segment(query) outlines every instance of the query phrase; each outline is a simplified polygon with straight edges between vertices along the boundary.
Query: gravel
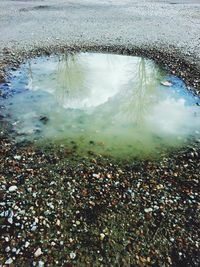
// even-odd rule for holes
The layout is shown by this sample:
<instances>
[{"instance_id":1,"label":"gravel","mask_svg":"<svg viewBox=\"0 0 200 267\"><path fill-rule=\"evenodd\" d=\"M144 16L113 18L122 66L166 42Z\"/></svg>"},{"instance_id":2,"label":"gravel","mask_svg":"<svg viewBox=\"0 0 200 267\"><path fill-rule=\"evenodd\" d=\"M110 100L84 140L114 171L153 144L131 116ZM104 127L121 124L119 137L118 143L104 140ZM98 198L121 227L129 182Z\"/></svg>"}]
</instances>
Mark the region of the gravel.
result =
<instances>
[{"instance_id":1,"label":"gravel","mask_svg":"<svg viewBox=\"0 0 200 267\"><path fill-rule=\"evenodd\" d=\"M1 263L13 262L14 266L72 266L130 266L199 266L199 216L200 212L199 189L199 157L200 149L199 142L191 141L189 145L181 149L162 156L158 161L148 159L141 161L134 160L130 162L123 161L119 162L96 155L93 158L89 157L81 158L74 152L70 155L63 146L59 147L52 145L40 147L30 144L17 144L4 136L0 144L0 175L1 179L0 196L1 209L0 218L1 227L0 252ZM17 190L11 192L6 190L16 185ZM13 159L16 154L21 156L21 161Z\"/></svg>"},{"instance_id":2,"label":"gravel","mask_svg":"<svg viewBox=\"0 0 200 267\"><path fill-rule=\"evenodd\" d=\"M181 149L163 154L159 160L149 159L117 162L111 159L96 155L80 158L75 151L69 155L65 148L52 145L38 147L30 143L16 143L6 134L12 129L0 115L0 225L1 229L0 244L0 265L25 266L199 266L199 211L200 207L199 194L200 140L191 140ZM17 68L22 61L29 57L72 50L108 51L115 53L146 56L167 67L169 71L183 78L188 85L196 94L200 94L199 47L200 19L199 12L200 6L199 1L85 1L52 1L17 1L0 0L0 81L9 81L4 69L8 67Z\"/></svg>"}]
</instances>

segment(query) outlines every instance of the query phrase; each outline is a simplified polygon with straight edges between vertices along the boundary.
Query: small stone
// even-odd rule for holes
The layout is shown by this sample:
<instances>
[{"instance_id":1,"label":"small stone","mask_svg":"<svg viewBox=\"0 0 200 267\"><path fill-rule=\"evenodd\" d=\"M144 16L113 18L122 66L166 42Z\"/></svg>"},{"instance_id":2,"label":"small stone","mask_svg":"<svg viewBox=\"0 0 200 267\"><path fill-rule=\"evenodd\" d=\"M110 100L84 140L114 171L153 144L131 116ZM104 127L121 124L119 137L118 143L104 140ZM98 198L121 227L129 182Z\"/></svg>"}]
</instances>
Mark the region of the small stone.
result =
<instances>
[{"instance_id":1,"label":"small stone","mask_svg":"<svg viewBox=\"0 0 200 267\"><path fill-rule=\"evenodd\" d=\"M4 263L7 264L12 264L13 263L13 259L11 258L10 258Z\"/></svg>"},{"instance_id":2,"label":"small stone","mask_svg":"<svg viewBox=\"0 0 200 267\"><path fill-rule=\"evenodd\" d=\"M16 156L15 154L14 159L19 160L21 160L21 156L17 155Z\"/></svg>"},{"instance_id":3,"label":"small stone","mask_svg":"<svg viewBox=\"0 0 200 267\"><path fill-rule=\"evenodd\" d=\"M47 124L47 123L49 120L50 119L46 116L40 116L40 119L39 119L43 124Z\"/></svg>"},{"instance_id":4,"label":"small stone","mask_svg":"<svg viewBox=\"0 0 200 267\"><path fill-rule=\"evenodd\" d=\"M93 174L93 177L96 178L100 178L100 174L99 173L97 174Z\"/></svg>"},{"instance_id":5,"label":"small stone","mask_svg":"<svg viewBox=\"0 0 200 267\"><path fill-rule=\"evenodd\" d=\"M61 223L59 219L57 219L56 224L58 226L60 226Z\"/></svg>"},{"instance_id":6,"label":"small stone","mask_svg":"<svg viewBox=\"0 0 200 267\"><path fill-rule=\"evenodd\" d=\"M10 217L9 216L8 221L10 224L13 224L13 219L14 218Z\"/></svg>"},{"instance_id":7,"label":"small stone","mask_svg":"<svg viewBox=\"0 0 200 267\"><path fill-rule=\"evenodd\" d=\"M76 225L80 225L82 223L80 221L76 221Z\"/></svg>"},{"instance_id":8,"label":"small stone","mask_svg":"<svg viewBox=\"0 0 200 267\"><path fill-rule=\"evenodd\" d=\"M146 208L143 210L147 213L152 212L154 210L151 208Z\"/></svg>"},{"instance_id":9,"label":"small stone","mask_svg":"<svg viewBox=\"0 0 200 267\"><path fill-rule=\"evenodd\" d=\"M38 257L44 253L41 251L41 248L39 248L35 251L34 256L37 257Z\"/></svg>"},{"instance_id":10,"label":"small stone","mask_svg":"<svg viewBox=\"0 0 200 267\"><path fill-rule=\"evenodd\" d=\"M9 242L9 237L5 237L5 241L8 242Z\"/></svg>"},{"instance_id":11,"label":"small stone","mask_svg":"<svg viewBox=\"0 0 200 267\"><path fill-rule=\"evenodd\" d=\"M73 259L75 259L76 255L74 252L71 252L70 254L70 258Z\"/></svg>"},{"instance_id":12,"label":"small stone","mask_svg":"<svg viewBox=\"0 0 200 267\"><path fill-rule=\"evenodd\" d=\"M11 250L9 246L5 248L5 250L7 253Z\"/></svg>"},{"instance_id":13,"label":"small stone","mask_svg":"<svg viewBox=\"0 0 200 267\"><path fill-rule=\"evenodd\" d=\"M151 260L150 256L149 258L148 256L146 260L148 261L146 262L148 262L152 261Z\"/></svg>"},{"instance_id":14,"label":"small stone","mask_svg":"<svg viewBox=\"0 0 200 267\"><path fill-rule=\"evenodd\" d=\"M105 236L104 232L103 234L102 232L100 235L100 240L104 240Z\"/></svg>"},{"instance_id":15,"label":"small stone","mask_svg":"<svg viewBox=\"0 0 200 267\"><path fill-rule=\"evenodd\" d=\"M17 186L13 185L14 186L10 186L8 190L9 192L13 192L17 190Z\"/></svg>"},{"instance_id":16,"label":"small stone","mask_svg":"<svg viewBox=\"0 0 200 267\"><path fill-rule=\"evenodd\" d=\"M4 212L0 213L0 217L9 217L10 211L9 210L5 210L7 211L2 211Z\"/></svg>"},{"instance_id":17,"label":"small stone","mask_svg":"<svg viewBox=\"0 0 200 267\"><path fill-rule=\"evenodd\" d=\"M26 241L25 244L25 248L27 248L30 244L30 242Z\"/></svg>"},{"instance_id":18,"label":"small stone","mask_svg":"<svg viewBox=\"0 0 200 267\"><path fill-rule=\"evenodd\" d=\"M38 267L44 267L44 262L43 261L39 261L38 263Z\"/></svg>"},{"instance_id":19,"label":"small stone","mask_svg":"<svg viewBox=\"0 0 200 267\"><path fill-rule=\"evenodd\" d=\"M38 226L34 225L31 227L31 231L34 231L32 232L36 231L37 227Z\"/></svg>"},{"instance_id":20,"label":"small stone","mask_svg":"<svg viewBox=\"0 0 200 267\"><path fill-rule=\"evenodd\" d=\"M172 83L169 81L163 81L162 80L161 85L168 87L172 86Z\"/></svg>"}]
</instances>

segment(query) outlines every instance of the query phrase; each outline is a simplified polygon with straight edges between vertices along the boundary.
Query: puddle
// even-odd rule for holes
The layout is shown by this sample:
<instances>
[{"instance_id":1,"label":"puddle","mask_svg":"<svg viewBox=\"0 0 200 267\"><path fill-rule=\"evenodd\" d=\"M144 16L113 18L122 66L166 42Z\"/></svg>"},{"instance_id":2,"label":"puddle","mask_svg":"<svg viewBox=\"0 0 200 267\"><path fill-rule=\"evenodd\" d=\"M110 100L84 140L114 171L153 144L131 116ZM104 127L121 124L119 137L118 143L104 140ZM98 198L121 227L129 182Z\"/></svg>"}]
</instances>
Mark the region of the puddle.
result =
<instances>
[{"instance_id":1,"label":"puddle","mask_svg":"<svg viewBox=\"0 0 200 267\"><path fill-rule=\"evenodd\" d=\"M11 71L8 84L2 84L0 88L4 96L0 100L0 105L4 107L2 113L6 119L13 124L13 134L17 141L28 140L34 140L41 144L51 142L64 145L71 151L75 151L80 154L87 155L92 153L126 159L135 157L158 156L165 149L171 149L179 147L185 143L187 139L193 136L199 136L200 124L200 114L199 99L188 91L183 81L177 77L169 75L152 61L143 58L137 57L95 53L81 53L56 56L35 58L20 66L19 70Z\"/></svg>"}]
</instances>

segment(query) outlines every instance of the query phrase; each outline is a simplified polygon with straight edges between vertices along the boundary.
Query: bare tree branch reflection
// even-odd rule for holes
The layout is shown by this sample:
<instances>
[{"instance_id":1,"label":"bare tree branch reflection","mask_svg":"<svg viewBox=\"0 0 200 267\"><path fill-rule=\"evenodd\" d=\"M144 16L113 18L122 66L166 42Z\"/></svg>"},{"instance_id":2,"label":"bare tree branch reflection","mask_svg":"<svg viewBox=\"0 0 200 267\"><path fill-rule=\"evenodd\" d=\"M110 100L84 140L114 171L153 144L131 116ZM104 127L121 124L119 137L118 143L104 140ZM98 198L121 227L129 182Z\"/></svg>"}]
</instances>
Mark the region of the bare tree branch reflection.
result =
<instances>
[{"instance_id":1,"label":"bare tree branch reflection","mask_svg":"<svg viewBox=\"0 0 200 267\"><path fill-rule=\"evenodd\" d=\"M88 88L86 86L86 76L87 70L86 66L81 58L78 54L70 53L63 55L59 62L57 71L58 77L59 86L56 87L56 96L59 102L62 103L66 103L69 101L79 99L84 96L84 97L88 94L89 94Z\"/></svg>"},{"instance_id":2,"label":"bare tree branch reflection","mask_svg":"<svg viewBox=\"0 0 200 267\"><path fill-rule=\"evenodd\" d=\"M28 62L28 73L29 77L28 82L28 88L32 89L33 87L33 76L31 64L30 59Z\"/></svg>"},{"instance_id":3,"label":"bare tree branch reflection","mask_svg":"<svg viewBox=\"0 0 200 267\"><path fill-rule=\"evenodd\" d=\"M155 100L155 92L156 88L159 83L160 72L157 66L156 66L150 61L142 58L138 60L138 63L134 67L135 71L132 75L131 79L129 81L125 86L126 88L120 96L119 111L119 115L126 120L130 120L135 123L140 124L144 121L145 116Z\"/></svg>"}]
</instances>

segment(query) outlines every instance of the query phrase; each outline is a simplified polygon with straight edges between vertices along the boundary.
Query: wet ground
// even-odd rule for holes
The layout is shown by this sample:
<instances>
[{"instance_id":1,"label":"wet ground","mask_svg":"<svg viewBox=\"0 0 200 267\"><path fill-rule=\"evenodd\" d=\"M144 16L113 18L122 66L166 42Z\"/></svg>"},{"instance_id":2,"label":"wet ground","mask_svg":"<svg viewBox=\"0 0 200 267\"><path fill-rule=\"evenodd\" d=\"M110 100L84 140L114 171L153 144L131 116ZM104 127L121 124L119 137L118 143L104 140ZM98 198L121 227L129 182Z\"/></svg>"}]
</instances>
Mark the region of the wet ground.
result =
<instances>
[{"instance_id":1,"label":"wet ground","mask_svg":"<svg viewBox=\"0 0 200 267\"><path fill-rule=\"evenodd\" d=\"M141 161L135 160L121 163L99 155L88 158L79 157L75 150L68 150L50 143L41 149L28 142L17 143L8 137L7 131L12 130L1 115L0 119L1 127L0 166L0 222L1 226L0 253L1 264L13 266L158 266L199 266L199 261L199 155L200 151L199 140L191 139L188 144L168 155L164 155L157 161L150 159ZM61 50L84 50L116 52L120 54L142 55L154 59L186 82L188 88L192 88L194 93L199 94L200 90L199 69L199 27L200 23L199 14L200 4L196 1L122 1L41 1L15 1L1 0L0 5L0 60L1 80L5 82L3 66L11 66L14 70L26 58L40 54L45 54Z\"/></svg>"}]
</instances>

